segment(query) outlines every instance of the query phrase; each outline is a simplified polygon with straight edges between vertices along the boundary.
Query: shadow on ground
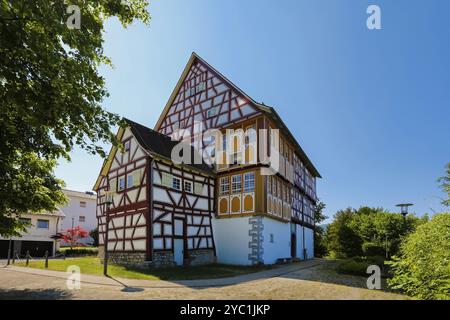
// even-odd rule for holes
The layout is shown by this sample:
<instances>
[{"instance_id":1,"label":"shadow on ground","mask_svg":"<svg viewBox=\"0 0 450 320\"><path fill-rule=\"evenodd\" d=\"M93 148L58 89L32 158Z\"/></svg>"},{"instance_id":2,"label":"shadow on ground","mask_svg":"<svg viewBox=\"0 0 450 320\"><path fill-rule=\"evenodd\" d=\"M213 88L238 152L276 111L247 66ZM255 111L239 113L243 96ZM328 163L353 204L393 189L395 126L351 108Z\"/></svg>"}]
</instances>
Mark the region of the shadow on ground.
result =
<instances>
[{"instance_id":1,"label":"shadow on ground","mask_svg":"<svg viewBox=\"0 0 450 320\"><path fill-rule=\"evenodd\" d=\"M66 299L70 299L72 296L70 292L64 290L56 289L0 289L0 300L45 300Z\"/></svg>"},{"instance_id":2,"label":"shadow on ground","mask_svg":"<svg viewBox=\"0 0 450 320\"><path fill-rule=\"evenodd\" d=\"M323 263L312 268L302 270L301 272L293 272L280 276L284 278L301 280L312 281L331 284L346 286L350 287L363 289L367 289L367 278L362 276L350 275L338 273L335 269L337 262L335 261L329 261L323 260L322 259ZM386 282L386 279L382 278L382 291L394 293L396 291L390 290Z\"/></svg>"}]
</instances>

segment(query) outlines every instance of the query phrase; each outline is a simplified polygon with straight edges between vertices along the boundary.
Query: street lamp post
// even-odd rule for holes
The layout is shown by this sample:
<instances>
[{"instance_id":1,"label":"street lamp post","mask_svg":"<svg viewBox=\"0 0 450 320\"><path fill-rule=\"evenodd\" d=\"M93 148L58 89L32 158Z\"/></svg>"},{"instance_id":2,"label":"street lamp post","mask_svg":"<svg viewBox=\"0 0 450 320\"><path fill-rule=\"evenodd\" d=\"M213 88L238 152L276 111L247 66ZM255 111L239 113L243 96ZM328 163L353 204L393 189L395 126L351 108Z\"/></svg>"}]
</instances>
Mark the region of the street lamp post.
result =
<instances>
[{"instance_id":1,"label":"street lamp post","mask_svg":"<svg viewBox=\"0 0 450 320\"><path fill-rule=\"evenodd\" d=\"M109 210L110 206L112 203L112 195L113 194L109 193L106 196L106 220L105 227L104 246L104 268L103 273L106 277L107 275L108 261L108 243L109 223Z\"/></svg>"},{"instance_id":2,"label":"street lamp post","mask_svg":"<svg viewBox=\"0 0 450 320\"><path fill-rule=\"evenodd\" d=\"M398 204L395 206L400 207L401 213L403 216L406 221L406 216L408 213L408 208L414 204L408 203L400 203L402 204Z\"/></svg>"}]
</instances>

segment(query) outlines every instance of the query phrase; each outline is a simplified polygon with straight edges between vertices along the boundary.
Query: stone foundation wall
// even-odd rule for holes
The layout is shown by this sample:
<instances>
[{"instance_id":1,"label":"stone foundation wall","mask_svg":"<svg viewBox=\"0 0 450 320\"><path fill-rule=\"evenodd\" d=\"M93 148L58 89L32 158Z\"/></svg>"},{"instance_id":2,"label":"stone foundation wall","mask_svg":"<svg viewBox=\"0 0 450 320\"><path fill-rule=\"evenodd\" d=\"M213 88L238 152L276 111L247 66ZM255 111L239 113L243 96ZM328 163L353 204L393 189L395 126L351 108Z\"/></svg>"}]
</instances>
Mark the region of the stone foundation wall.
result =
<instances>
[{"instance_id":1,"label":"stone foundation wall","mask_svg":"<svg viewBox=\"0 0 450 320\"><path fill-rule=\"evenodd\" d=\"M146 255L145 253L141 252L109 252L109 261L112 263L122 265L141 265L145 263Z\"/></svg>"},{"instance_id":2,"label":"stone foundation wall","mask_svg":"<svg viewBox=\"0 0 450 320\"><path fill-rule=\"evenodd\" d=\"M167 267L176 266L173 253L170 251L157 251L153 253L152 261L146 261L146 254L142 252L109 252L109 261L112 263L122 265L131 265L139 267ZM214 255L214 250L210 249L203 249L199 250L193 250L189 251L189 260L184 263L188 265L201 265L215 263L217 258ZM100 246L98 250L98 256L103 262L104 254L104 247Z\"/></svg>"},{"instance_id":3,"label":"stone foundation wall","mask_svg":"<svg viewBox=\"0 0 450 320\"><path fill-rule=\"evenodd\" d=\"M201 265L214 263L216 262L216 258L214 255L214 250L210 249L202 249L200 250L193 250L189 251L189 265Z\"/></svg>"},{"instance_id":4,"label":"stone foundation wall","mask_svg":"<svg viewBox=\"0 0 450 320\"><path fill-rule=\"evenodd\" d=\"M170 251L155 251L157 252L153 252L153 257L152 261L146 262L149 264L154 267L156 267L175 266L176 265L174 261L173 253Z\"/></svg>"}]
</instances>

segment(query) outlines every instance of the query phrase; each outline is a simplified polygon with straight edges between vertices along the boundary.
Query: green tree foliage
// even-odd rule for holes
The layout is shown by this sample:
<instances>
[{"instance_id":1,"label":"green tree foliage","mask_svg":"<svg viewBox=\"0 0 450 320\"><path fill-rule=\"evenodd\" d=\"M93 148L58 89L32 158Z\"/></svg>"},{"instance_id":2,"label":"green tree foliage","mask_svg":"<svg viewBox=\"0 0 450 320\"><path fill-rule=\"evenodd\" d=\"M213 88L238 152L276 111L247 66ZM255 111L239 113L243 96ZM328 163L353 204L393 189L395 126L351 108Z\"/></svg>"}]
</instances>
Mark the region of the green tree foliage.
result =
<instances>
[{"instance_id":1,"label":"green tree foliage","mask_svg":"<svg viewBox=\"0 0 450 320\"><path fill-rule=\"evenodd\" d=\"M450 213L435 214L429 222L419 226L416 231L409 235L402 244L400 250L398 257L394 257L393 261L389 263L393 269L393 278L387 282L395 289L399 289L412 296L422 299L443 299L450 300Z\"/></svg>"},{"instance_id":2,"label":"green tree foliage","mask_svg":"<svg viewBox=\"0 0 450 320\"><path fill-rule=\"evenodd\" d=\"M327 251L325 240L325 229L321 226L318 225L328 218L328 217L324 215L323 211L326 206L323 202L319 201L315 207L314 218L315 223L314 242L314 254L318 257L322 257L326 255Z\"/></svg>"},{"instance_id":3,"label":"green tree foliage","mask_svg":"<svg viewBox=\"0 0 450 320\"><path fill-rule=\"evenodd\" d=\"M412 232L421 221L426 221L427 217L420 219L410 214L405 220L402 215L395 213L389 213L380 208L361 207L357 210L349 208L345 210L338 211L328 229L326 237L328 250L334 257L345 258L359 256L384 256L388 258L398 252L402 237Z\"/></svg>"},{"instance_id":4,"label":"green tree foliage","mask_svg":"<svg viewBox=\"0 0 450 320\"><path fill-rule=\"evenodd\" d=\"M0 0L0 209L0 234L6 236L15 235L23 226L16 216L28 211L52 211L66 200L61 190L64 183L56 178L53 171L59 157L69 158L69 153L75 145L79 145L90 153L105 156L105 151L99 146L103 141L118 145L111 127L119 123L119 117L103 110L101 103L107 92L104 79L98 73L99 64L112 65L103 52L103 36L105 19L116 16L125 28L136 19L148 24L150 18L146 8L148 4L147 0L120 1L116 0L74 0L69 4L78 5L81 11L81 29L71 29L67 28L67 20L72 15L67 13L68 3L63 0Z\"/></svg>"},{"instance_id":5,"label":"green tree foliage","mask_svg":"<svg viewBox=\"0 0 450 320\"><path fill-rule=\"evenodd\" d=\"M446 194L446 198L444 200L443 198L442 204L448 207L450 207L450 163L448 163L446 167L446 175L438 179L439 182L442 189Z\"/></svg>"},{"instance_id":6,"label":"green tree foliage","mask_svg":"<svg viewBox=\"0 0 450 320\"><path fill-rule=\"evenodd\" d=\"M99 238L98 227L96 227L96 228L90 231L89 234L89 235L93 240L92 246L97 247L99 244Z\"/></svg>"},{"instance_id":7,"label":"green tree foliage","mask_svg":"<svg viewBox=\"0 0 450 320\"><path fill-rule=\"evenodd\" d=\"M355 210L351 208L346 208L348 209L338 211L335 215L332 223L327 228L326 240L328 252L333 256L338 258L358 256L362 254L362 240L350 226L350 223L356 214L357 214Z\"/></svg>"}]
</instances>

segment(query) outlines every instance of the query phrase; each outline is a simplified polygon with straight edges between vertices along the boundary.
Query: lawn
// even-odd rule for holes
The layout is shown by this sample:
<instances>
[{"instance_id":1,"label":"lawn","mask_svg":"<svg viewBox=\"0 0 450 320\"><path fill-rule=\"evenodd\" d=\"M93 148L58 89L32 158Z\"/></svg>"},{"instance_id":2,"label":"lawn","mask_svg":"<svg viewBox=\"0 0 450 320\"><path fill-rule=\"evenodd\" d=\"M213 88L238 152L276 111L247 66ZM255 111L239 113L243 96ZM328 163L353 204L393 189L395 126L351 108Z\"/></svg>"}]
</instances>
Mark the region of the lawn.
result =
<instances>
[{"instance_id":1,"label":"lawn","mask_svg":"<svg viewBox=\"0 0 450 320\"><path fill-rule=\"evenodd\" d=\"M154 268L141 269L110 264L108 267L108 272L109 276L135 279L156 280L184 280L207 279L230 277L239 275L252 273L273 268L270 266L235 266L216 264L202 266L182 267ZM49 260L49 265L48 270L59 271L66 271L68 266L75 265L80 267L82 273L96 275L103 275L103 266L100 262L100 259L96 257L83 257L63 260ZM45 264L43 260L29 262L29 267L33 268L45 269ZM16 266L25 267L25 262L15 263Z\"/></svg>"}]
</instances>

